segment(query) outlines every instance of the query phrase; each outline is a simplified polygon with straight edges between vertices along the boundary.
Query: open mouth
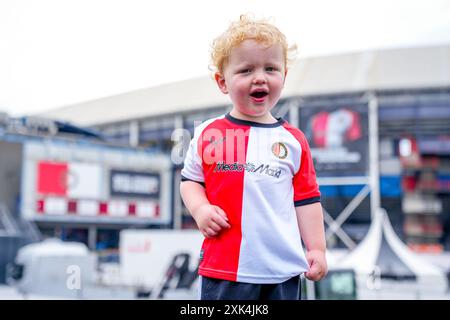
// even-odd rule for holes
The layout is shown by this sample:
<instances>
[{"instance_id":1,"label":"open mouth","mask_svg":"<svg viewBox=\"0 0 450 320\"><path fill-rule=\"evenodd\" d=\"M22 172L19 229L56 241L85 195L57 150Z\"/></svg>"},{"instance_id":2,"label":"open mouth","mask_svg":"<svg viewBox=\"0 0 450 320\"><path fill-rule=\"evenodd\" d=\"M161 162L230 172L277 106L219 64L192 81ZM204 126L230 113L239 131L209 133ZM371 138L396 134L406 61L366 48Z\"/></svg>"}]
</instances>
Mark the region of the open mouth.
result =
<instances>
[{"instance_id":1,"label":"open mouth","mask_svg":"<svg viewBox=\"0 0 450 320\"><path fill-rule=\"evenodd\" d=\"M268 93L264 91L260 91L258 92L254 92L249 95L255 98L259 99L263 98L268 95Z\"/></svg>"}]
</instances>

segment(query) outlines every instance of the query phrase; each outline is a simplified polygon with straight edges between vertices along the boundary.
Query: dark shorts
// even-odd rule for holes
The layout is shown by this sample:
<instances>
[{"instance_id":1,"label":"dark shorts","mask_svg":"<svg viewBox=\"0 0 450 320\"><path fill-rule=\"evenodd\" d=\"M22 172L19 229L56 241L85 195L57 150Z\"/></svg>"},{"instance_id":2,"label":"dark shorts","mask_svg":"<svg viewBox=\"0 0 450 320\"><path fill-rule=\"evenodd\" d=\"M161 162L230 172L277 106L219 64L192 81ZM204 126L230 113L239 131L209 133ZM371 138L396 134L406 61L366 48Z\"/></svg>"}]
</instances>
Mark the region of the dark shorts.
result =
<instances>
[{"instance_id":1,"label":"dark shorts","mask_svg":"<svg viewBox=\"0 0 450 320\"><path fill-rule=\"evenodd\" d=\"M203 300L300 300L301 286L300 276L295 276L282 283L274 284L255 284L229 281L225 280L203 277L200 278L200 299Z\"/></svg>"}]
</instances>

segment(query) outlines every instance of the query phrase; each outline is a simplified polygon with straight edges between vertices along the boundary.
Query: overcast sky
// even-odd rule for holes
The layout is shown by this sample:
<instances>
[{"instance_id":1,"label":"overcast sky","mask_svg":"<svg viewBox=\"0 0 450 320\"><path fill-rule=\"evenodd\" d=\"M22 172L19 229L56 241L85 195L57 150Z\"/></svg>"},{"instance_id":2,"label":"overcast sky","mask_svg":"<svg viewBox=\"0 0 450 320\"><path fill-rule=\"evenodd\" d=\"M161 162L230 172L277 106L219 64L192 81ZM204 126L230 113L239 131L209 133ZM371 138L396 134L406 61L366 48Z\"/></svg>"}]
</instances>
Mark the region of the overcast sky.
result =
<instances>
[{"instance_id":1,"label":"overcast sky","mask_svg":"<svg viewBox=\"0 0 450 320\"><path fill-rule=\"evenodd\" d=\"M450 44L450 0L308 0L257 0L195 1L172 0L150 1L124 0L0 0L0 110L15 116L35 113L76 103L208 74L209 50L212 40L242 13L251 12L257 17L270 18L287 35L289 42L298 44L300 57L383 48L419 46L438 44Z\"/></svg>"}]
</instances>

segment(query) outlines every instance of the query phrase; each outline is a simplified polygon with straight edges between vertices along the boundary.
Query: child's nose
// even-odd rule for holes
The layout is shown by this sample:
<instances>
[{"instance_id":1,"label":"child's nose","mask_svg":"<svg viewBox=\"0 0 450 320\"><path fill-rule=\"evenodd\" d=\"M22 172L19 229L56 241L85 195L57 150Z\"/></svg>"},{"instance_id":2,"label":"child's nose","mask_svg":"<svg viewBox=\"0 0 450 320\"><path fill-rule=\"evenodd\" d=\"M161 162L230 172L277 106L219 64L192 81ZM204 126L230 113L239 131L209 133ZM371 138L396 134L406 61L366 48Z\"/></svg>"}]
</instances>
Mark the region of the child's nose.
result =
<instances>
[{"instance_id":1,"label":"child's nose","mask_svg":"<svg viewBox=\"0 0 450 320\"><path fill-rule=\"evenodd\" d=\"M263 73L264 72L255 72L254 75L253 83L256 84L262 84L266 83L266 79Z\"/></svg>"}]
</instances>

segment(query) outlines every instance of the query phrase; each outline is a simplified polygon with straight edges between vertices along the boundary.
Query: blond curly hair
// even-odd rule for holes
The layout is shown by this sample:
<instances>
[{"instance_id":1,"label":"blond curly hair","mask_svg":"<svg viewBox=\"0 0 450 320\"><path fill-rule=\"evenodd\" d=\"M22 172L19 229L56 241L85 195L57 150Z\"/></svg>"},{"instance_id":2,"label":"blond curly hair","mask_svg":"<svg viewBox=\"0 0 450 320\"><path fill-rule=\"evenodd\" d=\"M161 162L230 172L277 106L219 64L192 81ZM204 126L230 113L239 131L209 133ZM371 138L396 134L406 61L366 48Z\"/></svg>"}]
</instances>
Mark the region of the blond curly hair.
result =
<instances>
[{"instance_id":1,"label":"blond curly hair","mask_svg":"<svg viewBox=\"0 0 450 320\"><path fill-rule=\"evenodd\" d=\"M249 14L241 15L239 20L231 23L228 29L213 41L211 51L211 60L210 69L213 73L218 72L223 73L224 67L228 60L232 49L240 45L245 40L252 39L269 47L275 44L281 44L284 54L285 68L294 60L297 52L297 46L295 45L289 47L285 35L276 27L266 19L260 19L258 20Z\"/></svg>"}]
</instances>

